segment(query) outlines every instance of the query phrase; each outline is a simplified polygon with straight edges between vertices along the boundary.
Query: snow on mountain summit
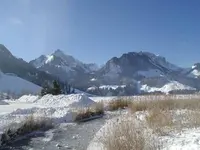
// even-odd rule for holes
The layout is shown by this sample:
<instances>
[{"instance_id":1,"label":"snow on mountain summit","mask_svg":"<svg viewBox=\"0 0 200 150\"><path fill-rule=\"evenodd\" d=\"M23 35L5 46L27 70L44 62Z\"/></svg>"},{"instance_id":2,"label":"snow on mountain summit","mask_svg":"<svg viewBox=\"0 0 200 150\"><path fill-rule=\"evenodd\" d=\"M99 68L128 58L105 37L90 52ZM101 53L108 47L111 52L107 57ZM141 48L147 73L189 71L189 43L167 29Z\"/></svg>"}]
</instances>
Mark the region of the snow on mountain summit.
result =
<instances>
[{"instance_id":1,"label":"snow on mountain summit","mask_svg":"<svg viewBox=\"0 0 200 150\"><path fill-rule=\"evenodd\" d=\"M71 68L67 70L73 70L77 67L82 69L86 72L91 71L96 71L98 68L99 67L95 64L85 64L80 61L76 59L72 56L66 54L62 51L58 49L56 51L49 55L43 55L36 59L30 62L33 65L37 68L40 68L46 65L51 65L56 66L62 68Z\"/></svg>"}]
</instances>

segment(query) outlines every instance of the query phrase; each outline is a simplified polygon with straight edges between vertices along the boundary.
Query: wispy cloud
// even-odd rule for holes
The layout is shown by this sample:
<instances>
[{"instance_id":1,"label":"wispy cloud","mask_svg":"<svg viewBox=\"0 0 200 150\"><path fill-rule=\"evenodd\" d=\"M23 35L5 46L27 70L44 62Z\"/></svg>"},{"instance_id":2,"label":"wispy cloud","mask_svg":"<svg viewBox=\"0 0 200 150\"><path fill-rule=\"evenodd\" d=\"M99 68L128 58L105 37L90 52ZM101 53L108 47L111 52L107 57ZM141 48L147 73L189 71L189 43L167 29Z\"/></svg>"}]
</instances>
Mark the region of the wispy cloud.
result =
<instances>
[{"instance_id":1,"label":"wispy cloud","mask_svg":"<svg viewBox=\"0 0 200 150\"><path fill-rule=\"evenodd\" d=\"M12 17L8 19L9 23L13 24L14 25L23 25L23 21L19 18L15 17Z\"/></svg>"}]
</instances>

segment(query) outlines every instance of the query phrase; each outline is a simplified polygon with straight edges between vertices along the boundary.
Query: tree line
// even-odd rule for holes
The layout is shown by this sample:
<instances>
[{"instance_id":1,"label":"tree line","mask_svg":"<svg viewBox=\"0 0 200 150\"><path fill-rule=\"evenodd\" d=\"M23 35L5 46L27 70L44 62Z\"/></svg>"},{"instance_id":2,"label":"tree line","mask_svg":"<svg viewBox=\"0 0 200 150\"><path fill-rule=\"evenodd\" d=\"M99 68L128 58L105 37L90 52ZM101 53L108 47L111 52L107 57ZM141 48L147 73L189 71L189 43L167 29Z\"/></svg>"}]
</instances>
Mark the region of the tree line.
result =
<instances>
[{"instance_id":1,"label":"tree line","mask_svg":"<svg viewBox=\"0 0 200 150\"><path fill-rule=\"evenodd\" d=\"M74 88L73 89L71 85L66 82L65 83L55 80L54 80L52 84L46 83L45 84L42 89L41 92L41 96L43 96L49 94L55 95L64 94L70 94L75 93L75 89Z\"/></svg>"}]
</instances>

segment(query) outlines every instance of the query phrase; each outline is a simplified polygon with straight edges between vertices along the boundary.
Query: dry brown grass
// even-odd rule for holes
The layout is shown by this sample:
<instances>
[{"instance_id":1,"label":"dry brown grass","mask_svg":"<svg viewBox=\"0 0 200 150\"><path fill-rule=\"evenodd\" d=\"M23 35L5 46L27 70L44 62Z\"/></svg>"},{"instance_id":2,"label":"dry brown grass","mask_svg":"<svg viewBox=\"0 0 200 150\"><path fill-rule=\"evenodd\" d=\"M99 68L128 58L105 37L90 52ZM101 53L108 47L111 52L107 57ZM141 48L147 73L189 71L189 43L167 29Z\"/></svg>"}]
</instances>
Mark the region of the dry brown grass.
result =
<instances>
[{"instance_id":1,"label":"dry brown grass","mask_svg":"<svg viewBox=\"0 0 200 150\"><path fill-rule=\"evenodd\" d=\"M145 121L148 129L151 129L152 134L159 136L164 136L174 132L171 131L176 131L181 130L185 128L189 128L200 127L200 99L171 99L170 97L166 97L166 99L158 100L139 100L135 101L130 98L128 99L122 99L111 101L108 105L111 111L114 110L128 108L133 113L140 111L145 115ZM106 150L142 150L149 149L147 150L156 149L154 150L160 149L160 144L155 144L159 139L155 140L154 138L153 141L150 135L144 134L145 127L141 126L137 126L134 122L129 120L121 122L116 122L108 129L105 132L100 140Z\"/></svg>"},{"instance_id":2,"label":"dry brown grass","mask_svg":"<svg viewBox=\"0 0 200 150\"><path fill-rule=\"evenodd\" d=\"M170 112L171 111L163 111L159 109L153 109L155 110L150 110L146 116L146 119L147 125L154 131L152 132L160 135L164 135L169 134L167 133L171 131L173 124L174 126L173 119L173 118Z\"/></svg>"},{"instance_id":3,"label":"dry brown grass","mask_svg":"<svg viewBox=\"0 0 200 150\"><path fill-rule=\"evenodd\" d=\"M167 99L165 100L148 100L142 101L144 100L137 101L133 101L129 100L129 108L132 112L141 111L147 111L157 109L164 111L165 110L176 110L180 109L195 110L199 110L200 108L200 99L195 99L181 100L177 100Z\"/></svg>"},{"instance_id":4,"label":"dry brown grass","mask_svg":"<svg viewBox=\"0 0 200 150\"><path fill-rule=\"evenodd\" d=\"M113 100L108 103L108 110L110 111L114 111L119 109L123 109L127 108L130 104L130 100L128 99L124 99L120 98L120 99Z\"/></svg>"},{"instance_id":5,"label":"dry brown grass","mask_svg":"<svg viewBox=\"0 0 200 150\"><path fill-rule=\"evenodd\" d=\"M6 145L21 137L36 131L42 130L44 131L49 129L53 127L52 121L50 119L42 117L38 118L39 117L35 117L32 115L30 116L29 116L17 126L12 126L5 130L1 137L0 142L1 140L1 145Z\"/></svg>"},{"instance_id":6,"label":"dry brown grass","mask_svg":"<svg viewBox=\"0 0 200 150\"><path fill-rule=\"evenodd\" d=\"M75 112L75 117L74 121L78 122L84 119L85 119L89 118L88 119L92 117L100 115L104 115L104 104L102 102L98 102L100 103L97 103L94 105L90 107L86 108L79 109L79 110Z\"/></svg>"},{"instance_id":7,"label":"dry brown grass","mask_svg":"<svg viewBox=\"0 0 200 150\"><path fill-rule=\"evenodd\" d=\"M108 128L103 131L102 132L102 136L97 140L104 146L102 147L106 150L155 150L159 149L159 145L155 143L158 141L154 141L153 137L151 137L151 135L144 132L144 128L138 125L132 120L125 119L125 120L109 124L109 128Z\"/></svg>"}]
</instances>

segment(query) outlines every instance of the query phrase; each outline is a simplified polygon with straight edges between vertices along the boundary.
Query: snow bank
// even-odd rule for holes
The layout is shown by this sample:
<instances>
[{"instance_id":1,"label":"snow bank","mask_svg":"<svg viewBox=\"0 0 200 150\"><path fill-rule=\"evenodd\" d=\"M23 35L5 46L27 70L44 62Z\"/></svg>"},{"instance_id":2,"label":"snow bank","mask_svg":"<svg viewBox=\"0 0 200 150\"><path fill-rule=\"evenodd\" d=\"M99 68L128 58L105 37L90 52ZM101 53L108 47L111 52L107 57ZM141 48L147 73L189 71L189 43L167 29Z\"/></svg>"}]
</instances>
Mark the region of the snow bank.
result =
<instances>
[{"instance_id":1,"label":"snow bank","mask_svg":"<svg viewBox=\"0 0 200 150\"><path fill-rule=\"evenodd\" d=\"M16 100L16 102L30 103L32 103L39 99L39 96L29 95L25 95Z\"/></svg>"},{"instance_id":2,"label":"snow bank","mask_svg":"<svg viewBox=\"0 0 200 150\"><path fill-rule=\"evenodd\" d=\"M94 101L93 101L84 94L73 94L69 95L60 95L56 96L50 95L46 95L39 99L36 99L38 100L34 102L36 103L37 103L37 104L49 107L87 107L95 103Z\"/></svg>"},{"instance_id":3,"label":"snow bank","mask_svg":"<svg viewBox=\"0 0 200 150\"><path fill-rule=\"evenodd\" d=\"M73 94L69 95L61 95L55 96L51 95L47 95L40 98L39 96L25 95L15 101L9 101L7 102L11 105L8 105L10 109L12 109L13 110L6 113L4 113L7 109L4 110L4 112L1 112L1 106L0 109L0 130L5 126L13 122L18 122L25 117L28 116L32 115L42 117L48 117L52 119L54 123L70 122L73 120L74 114L74 109L78 109L84 107L88 107L94 104L95 104L95 102L83 94ZM25 107L24 106L24 105L29 105Z\"/></svg>"}]
</instances>

